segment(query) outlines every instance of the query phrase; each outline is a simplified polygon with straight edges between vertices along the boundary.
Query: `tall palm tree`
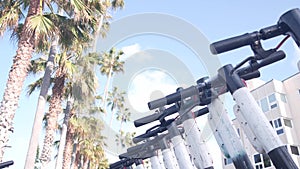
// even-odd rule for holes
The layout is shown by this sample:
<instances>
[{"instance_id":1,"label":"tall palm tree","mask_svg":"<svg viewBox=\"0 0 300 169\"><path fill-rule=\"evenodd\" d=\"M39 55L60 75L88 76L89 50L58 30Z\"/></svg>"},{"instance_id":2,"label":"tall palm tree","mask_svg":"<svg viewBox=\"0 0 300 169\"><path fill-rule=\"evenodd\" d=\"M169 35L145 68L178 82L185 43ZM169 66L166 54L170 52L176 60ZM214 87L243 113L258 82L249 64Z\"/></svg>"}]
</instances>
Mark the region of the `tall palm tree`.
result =
<instances>
[{"instance_id":1,"label":"tall palm tree","mask_svg":"<svg viewBox=\"0 0 300 169\"><path fill-rule=\"evenodd\" d=\"M81 166L84 168L89 164L95 166L100 164L100 162L104 160L104 152L103 148L104 144L103 140L104 138L101 134L101 132L103 125L100 120L97 119L93 117L84 116L82 117L75 117L70 120L70 122L73 126L74 132L74 137L73 137L75 145L74 151L75 153L75 158L76 156L74 163L75 166ZM68 168L70 167L69 165Z\"/></svg>"},{"instance_id":2,"label":"tall palm tree","mask_svg":"<svg viewBox=\"0 0 300 169\"><path fill-rule=\"evenodd\" d=\"M117 87L114 87L112 91L108 91L108 95L107 102L108 100L107 106L110 107L111 115L109 126L111 126L112 122L115 112L122 112L120 111L124 110L124 106L125 98L124 99L125 92L120 92Z\"/></svg>"},{"instance_id":3,"label":"tall palm tree","mask_svg":"<svg viewBox=\"0 0 300 169\"><path fill-rule=\"evenodd\" d=\"M32 129L31 136L27 153L25 164L25 168L28 168L34 165L34 158L36 155L36 150L38 146L38 140L42 125L42 121L47 98L48 90L50 86L51 81L50 83L52 73L54 69L54 60L56 53L57 55L57 51L59 36L58 38L57 34L52 42L49 53L48 60L46 65L46 69L43 78L41 88L36 109L34 123Z\"/></svg>"},{"instance_id":4,"label":"tall palm tree","mask_svg":"<svg viewBox=\"0 0 300 169\"><path fill-rule=\"evenodd\" d=\"M66 143L61 145L61 147L64 147L63 158L63 168L68 168L70 165L71 156L72 150L74 131L72 124L68 122L70 118L75 118L76 116L75 111L80 111L88 109L88 110L93 109L97 109L90 106L94 101L94 97L97 86L97 80L95 72L95 68L98 64L99 60L98 54L94 53L80 58L76 63L76 71L73 75L72 82L69 83L66 94L68 98L73 98L75 106L70 112L68 119L64 120L64 125L67 126L66 136ZM82 76L83 73L86 76ZM63 135L60 137L64 137Z\"/></svg>"},{"instance_id":5,"label":"tall palm tree","mask_svg":"<svg viewBox=\"0 0 300 169\"><path fill-rule=\"evenodd\" d=\"M81 23L76 20L67 18L67 17L61 15L62 11L60 7L58 10L58 14L52 14L50 18L53 20L55 25L59 28L60 32L59 34L56 34L54 39L52 42L49 54L47 66L43 79L43 86L41 86L41 91L36 112L36 114L32 131L31 139L28 151L25 167L32 166L34 158L32 158L35 154L38 142L38 136L41 130L42 116L45 105L45 97L47 93L48 89L50 85L49 80L53 71L53 63L54 57L56 54L59 43L63 48L69 48L75 43L79 41L78 38L86 39L88 36L88 30L93 27L89 26L87 27ZM75 9L79 8L81 9L85 6L79 5L70 9ZM86 30L86 33L81 32Z\"/></svg>"},{"instance_id":6,"label":"tall palm tree","mask_svg":"<svg viewBox=\"0 0 300 169\"><path fill-rule=\"evenodd\" d=\"M110 52L103 53L100 63L100 71L103 75L107 76L107 79L104 90L103 102L104 110L106 113L106 108L105 108L108 91L109 86L111 78L114 72L115 73L122 72L124 71L123 67L124 63L124 61L121 61L120 58L124 53L124 52L120 50L118 52L113 46L113 48L108 51Z\"/></svg>"},{"instance_id":7,"label":"tall palm tree","mask_svg":"<svg viewBox=\"0 0 300 169\"><path fill-rule=\"evenodd\" d=\"M73 139L75 134L75 130L73 126L70 122L68 122L67 129L68 129L66 135L66 141L64 146L63 159L62 168L65 169L69 169L71 164L71 160L73 151ZM76 111L72 110L70 112L70 119L73 118L74 118L75 112Z\"/></svg>"},{"instance_id":8,"label":"tall palm tree","mask_svg":"<svg viewBox=\"0 0 300 169\"><path fill-rule=\"evenodd\" d=\"M95 52L96 50L98 38L101 33L102 37L105 37L105 31L106 31L109 24L106 20L107 19L111 18L111 17L108 10L110 9L115 10L119 9L123 9L124 5L125 5L124 0L113 0L112 2L109 0L100 0L101 3L100 3L102 7L101 14L99 17L100 18L98 24L98 28L95 35L96 38L94 40L93 48L92 52Z\"/></svg>"},{"instance_id":9,"label":"tall palm tree","mask_svg":"<svg viewBox=\"0 0 300 169\"><path fill-rule=\"evenodd\" d=\"M117 116L116 118L119 122L120 120L120 131L122 131L122 124L125 123L126 123L131 120L130 119L131 114L128 108L122 108L121 111L117 111Z\"/></svg>"},{"instance_id":10,"label":"tall palm tree","mask_svg":"<svg viewBox=\"0 0 300 169\"><path fill-rule=\"evenodd\" d=\"M28 1L1 1L0 16L0 34L1 34L8 29L14 30L21 29L19 36L20 38L18 42L18 48L15 55L13 60L13 64L9 72L8 79L0 107L0 134L0 160L1 162L4 152L5 146L9 140L9 136L13 131L12 122L14 118L15 112L18 106L19 97L21 93L24 81L27 76L31 58L33 53L36 41L39 38L49 38L55 30L52 21L42 15L44 0L30 0L29 3L28 11L22 28L18 27L22 16L21 9L22 5L26 7L28 5Z\"/></svg>"},{"instance_id":11,"label":"tall palm tree","mask_svg":"<svg viewBox=\"0 0 300 169\"><path fill-rule=\"evenodd\" d=\"M56 74L54 80L54 85L52 88L52 95L50 101L49 109L49 113L47 117L47 122L48 124L46 128L46 134L44 139L44 143L41 155L41 159L42 165L43 167L47 166L51 159L51 150L55 134L56 127L57 125L57 121L58 115L62 112L62 108L61 105L64 94L64 90L65 82L66 81L68 68L72 71L72 68L67 59L67 55L65 51L63 54L62 52L59 62L63 64L60 66L56 72Z\"/></svg>"},{"instance_id":12,"label":"tall palm tree","mask_svg":"<svg viewBox=\"0 0 300 169\"><path fill-rule=\"evenodd\" d=\"M67 126L69 122L70 118L72 102L71 98L70 100L67 101L67 105L64 114L65 115L64 120L62 126L62 130L61 134L60 143L59 145L57 158L56 162L55 169L61 169L62 167L63 154L66 141Z\"/></svg>"}]
</instances>

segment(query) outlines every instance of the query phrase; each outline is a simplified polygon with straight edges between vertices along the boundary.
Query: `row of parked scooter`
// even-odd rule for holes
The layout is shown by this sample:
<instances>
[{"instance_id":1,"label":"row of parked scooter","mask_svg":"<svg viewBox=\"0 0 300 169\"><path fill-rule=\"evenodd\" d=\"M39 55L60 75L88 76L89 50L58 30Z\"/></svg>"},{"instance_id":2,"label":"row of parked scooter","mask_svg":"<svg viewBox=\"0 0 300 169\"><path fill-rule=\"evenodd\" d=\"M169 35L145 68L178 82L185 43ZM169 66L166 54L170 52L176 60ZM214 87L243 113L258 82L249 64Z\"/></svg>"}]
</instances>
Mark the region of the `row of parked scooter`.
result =
<instances>
[{"instance_id":1,"label":"row of parked scooter","mask_svg":"<svg viewBox=\"0 0 300 169\"><path fill-rule=\"evenodd\" d=\"M213 77L204 77L198 80L195 85L188 88L178 88L176 92L160 99L149 102L148 106L150 110L156 109L155 113L149 116L143 117L134 121L134 126L139 127L157 121L160 123L152 127L143 134L133 138L133 142L137 143L135 146L128 148L126 153L119 155L120 161L110 164L110 169L130 168L134 165L139 169L143 169L143 160L150 158L151 166L154 169L162 169L157 151L160 150L164 163L164 168L171 169L191 169L195 168L202 169L214 169L212 155L209 151L205 141L201 136L201 132L196 123L195 118L207 114L208 123L219 146L221 151L225 157L232 159L235 168L240 169L254 169L254 168L229 118L220 96L225 93L230 92L235 102L234 109L234 113L251 144L255 148L258 153L266 153L270 158L274 166L279 169L298 169L287 149L271 126L268 120L245 85L244 80L249 80L260 76L259 69L281 60L286 57L284 52L279 49L282 44L288 37L292 37L298 46L300 46L300 10L297 8L284 13L276 24L259 30L252 33L248 33L211 44L210 49L213 54L218 54L245 46L250 46L254 55L246 58L235 66L229 64L222 67L217 71L217 75ZM261 44L261 40L266 40L281 35L286 36L275 48L264 50ZM176 118L166 118L175 113L179 113ZM193 111L195 107L199 107L197 111Z\"/></svg>"}]
</instances>

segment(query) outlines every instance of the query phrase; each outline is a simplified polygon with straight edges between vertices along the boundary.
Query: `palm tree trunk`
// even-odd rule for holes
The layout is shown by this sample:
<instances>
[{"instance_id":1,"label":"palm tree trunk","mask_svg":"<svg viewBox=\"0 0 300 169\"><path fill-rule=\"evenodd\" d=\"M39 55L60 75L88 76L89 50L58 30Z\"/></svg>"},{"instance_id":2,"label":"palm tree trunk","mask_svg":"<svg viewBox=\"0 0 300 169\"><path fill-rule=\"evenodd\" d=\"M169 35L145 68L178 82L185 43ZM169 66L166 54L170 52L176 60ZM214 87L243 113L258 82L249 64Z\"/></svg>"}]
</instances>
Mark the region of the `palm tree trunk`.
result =
<instances>
[{"instance_id":1,"label":"palm tree trunk","mask_svg":"<svg viewBox=\"0 0 300 169\"><path fill-rule=\"evenodd\" d=\"M111 65L108 76L105 86L104 91L103 104L103 108L105 114L106 112L106 101L108 93L109 83L110 85L110 80L112 76L112 70L113 66L111 63Z\"/></svg>"},{"instance_id":2,"label":"palm tree trunk","mask_svg":"<svg viewBox=\"0 0 300 169\"><path fill-rule=\"evenodd\" d=\"M93 52L96 52L96 49L99 35L102 27L104 18L104 14L103 13L100 17L100 18L97 30L95 35L96 39L95 37L93 48Z\"/></svg>"},{"instance_id":3,"label":"palm tree trunk","mask_svg":"<svg viewBox=\"0 0 300 169\"><path fill-rule=\"evenodd\" d=\"M73 164L72 165L71 169L78 169L78 167L80 163L80 154L78 148L79 150L79 145L77 144L76 148L75 159Z\"/></svg>"},{"instance_id":4,"label":"palm tree trunk","mask_svg":"<svg viewBox=\"0 0 300 169\"><path fill-rule=\"evenodd\" d=\"M74 133L75 132L73 127L71 123L68 123L67 127L68 129L66 135L66 141L64 149L63 158L63 167L61 168L65 169L69 169L71 165L71 162L73 150L73 143L74 145L73 141ZM70 118L73 117L73 116L75 113L72 109L70 113Z\"/></svg>"},{"instance_id":5,"label":"palm tree trunk","mask_svg":"<svg viewBox=\"0 0 300 169\"><path fill-rule=\"evenodd\" d=\"M88 169L88 167L89 161L87 157L85 159L84 157L83 169Z\"/></svg>"},{"instance_id":6,"label":"palm tree trunk","mask_svg":"<svg viewBox=\"0 0 300 169\"><path fill-rule=\"evenodd\" d=\"M119 130L121 133L122 129L123 125L122 127L124 121L121 121L120 126L120 130Z\"/></svg>"},{"instance_id":7,"label":"palm tree trunk","mask_svg":"<svg viewBox=\"0 0 300 169\"><path fill-rule=\"evenodd\" d=\"M71 107L72 101L68 100L67 103L67 104L64 120L62 130L60 141L60 143L58 151L58 155L57 157L55 169L62 169L62 165L63 159L64 149L66 142L66 138L67 128L70 118Z\"/></svg>"},{"instance_id":8,"label":"palm tree trunk","mask_svg":"<svg viewBox=\"0 0 300 169\"><path fill-rule=\"evenodd\" d=\"M24 81L28 74L28 69L30 65L30 62L34 48L34 35L28 34L26 30L30 24L29 19L33 16L42 12L39 0L31 0L29 6L29 10L22 30L20 39L18 43L18 48L16 52L16 55L13 60L13 64L11 68L8 76L8 80L6 86L0 108L0 161L2 161L4 151L6 147L9 140L9 136L13 131L13 121L16 110L18 107L18 103L21 93Z\"/></svg>"},{"instance_id":9,"label":"palm tree trunk","mask_svg":"<svg viewBox=\"0 0 300 169\"><path fill-rule=\"evenodd\" d=\"M54 67L54 60L56 53L57 55L58 36L56 36L51 46L47 63L45 72L43 78L43 80L40 93L38 100L33 127L32 129L31 136L28 149L24 168L27 169L33 166L35 161L34 158L36 155L36 150L38 146L38 142L40 133L42 128L42 123L44 115L45 110L45 105L47 100L47 96L48 90L50 86L51 75L53 71Z\"/></svg>"},{"instance_id":10,"label":"palm tree trunk","mask_svg":"<svg viewBox=\"0 0 300 169\"><path fill-rule=\"evenodd\" d=\"M107 80L105 86L104 90L103 105L104 113L106 113L106 101L108 93L108 90L110 82L112 75L113 64L111 62L111 64Z\"/></svg>"},{"instance_id":11,"label":"palm tree trunk","mask_svg":"<svg viewBox=\"0 0 300 169\"><path fill-rule=\"evenodd\" d=\"M51 159L52 147L55 134L57 126L57 122L58 116L62 111L61 102L62 102L64 86L65 78L66 75L62 69L59 69L56 76L54 81L54 85L52 89L52 96L50 102L49 111L49 115L47 119L48 124L46 128L46 134L44 139L44 143L41 156L41 160L43 168L47 166Z\"/></svg>"}]
</instances>

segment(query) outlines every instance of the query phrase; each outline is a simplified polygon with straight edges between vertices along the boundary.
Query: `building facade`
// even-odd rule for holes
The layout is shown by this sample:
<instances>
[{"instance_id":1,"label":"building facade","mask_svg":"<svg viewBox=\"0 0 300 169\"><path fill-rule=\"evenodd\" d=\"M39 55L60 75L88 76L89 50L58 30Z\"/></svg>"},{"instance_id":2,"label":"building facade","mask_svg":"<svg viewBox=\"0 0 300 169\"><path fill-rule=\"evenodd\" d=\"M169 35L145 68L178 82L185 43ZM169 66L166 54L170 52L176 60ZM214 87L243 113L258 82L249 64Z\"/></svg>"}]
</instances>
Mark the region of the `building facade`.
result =
<instances>
[{"instance_id":1,"label":"building facade","mask_svg":"<svg viewBox=\"0 0 300 169\"><path fill-rule=\"evenodd\" d=\"M282 141L286 146L288 150L296 164L300 167L300 73L298 73L282 81L272 80L261 85L258 87L252 89L253 85L257 82L250 82L248 86L252 88L251 93L254 97L258 104L264 112L270 123ZM261 169L266 168L270 169L275 168L269 158L267 154L259 154L252 146L247 137L241 128L238 121L234 118L233 123L240 137L242 143L255 169ZM235 168L231 160L223 157L223 169L230 169Z\"/></svg>"}]
</instances>

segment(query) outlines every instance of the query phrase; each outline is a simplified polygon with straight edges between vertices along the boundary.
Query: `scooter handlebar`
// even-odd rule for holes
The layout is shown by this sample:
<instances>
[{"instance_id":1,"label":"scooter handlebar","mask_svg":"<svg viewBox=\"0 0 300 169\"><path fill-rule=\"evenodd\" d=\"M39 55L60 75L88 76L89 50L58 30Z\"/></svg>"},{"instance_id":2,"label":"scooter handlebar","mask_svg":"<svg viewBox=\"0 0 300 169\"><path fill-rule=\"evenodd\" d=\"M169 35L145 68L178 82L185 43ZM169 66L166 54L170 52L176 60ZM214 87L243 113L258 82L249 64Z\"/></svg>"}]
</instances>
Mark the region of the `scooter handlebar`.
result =
<instances>
[{"instance_id":1,"label":"scooter handlebar","mask_svg":"<svg viewBox=\"0 0 300 169\"><path fill-rule=\"evenodd\" d=\"M135 127L139 127L147 124L160 119L163 116L167 116L175 113L178 112L179 109L178 106L174 105L166 109L162 112L152 114L148 116L135 120L134 123Z\"/></svg>"},{"instance_id":2,"label":"scooter handlebar","mask_svg":"<svg viewBox=\"0 0 300 169\"><path fill-rule=\"evenodd\" d=\"M267 27L262 29L258 32L256 31L252 33L248 33L234 37L223 40L216 42L215 42L210 45L210 49L212 54L218 54L235 49L248 45L250 45L261 39L264 40L272 38L280 35L289 34L291 35L298 46L300 46L300 10L297 8L290 10L285 13L281 15L277 24L272 26Z\"/></svg>"}]
</instances>

